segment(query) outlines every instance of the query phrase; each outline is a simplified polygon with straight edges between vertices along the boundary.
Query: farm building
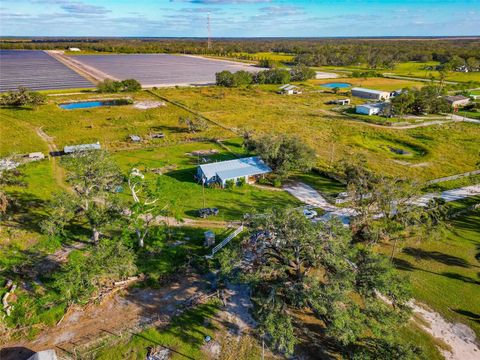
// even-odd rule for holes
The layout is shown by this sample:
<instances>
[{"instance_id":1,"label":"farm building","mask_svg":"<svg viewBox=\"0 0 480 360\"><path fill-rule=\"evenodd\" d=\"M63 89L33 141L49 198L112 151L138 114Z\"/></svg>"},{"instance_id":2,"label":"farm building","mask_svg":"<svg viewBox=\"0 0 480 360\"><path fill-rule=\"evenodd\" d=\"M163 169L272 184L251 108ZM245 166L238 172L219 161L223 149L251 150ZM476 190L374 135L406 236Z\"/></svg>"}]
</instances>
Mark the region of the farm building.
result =
<instances>
[{"instance_id":1,"label":"farm building","mask_svg":"<svg viewBox=\"0 0 480 360\"><path fill-rule=\"evenodd\" d=\"M64 148L64 153L67 154L78 152L93 150L100 150L101 146L99 142L90 144L85 144L66 146Z\"/></svg>"},{"instance_id":2,"label":"farm building","mask_svg":"<svg viewBox=\"0 0 480 360\"><path fill-rule=\"evenodd\" d=\"M375 103L373 104L367 104L357 105L356 108L356 113L359 114L372 115L376 115L380 113L386 105L386 103Z\"/></svg>"},{"instance_id":3,"label":"farm building","mask_svg":"<svg viewBox=\"0 0 480 360\"><path fill-rule=\"evenodd\" d=\"M386 100L390 98L390 92L370 89L365 88L355 87L356 88L352 88L351 93L352 91L352 96L354 96L367 99L380 100Z\"/></svg>"},{"instance_id":4,"label":"farm building","mask_svg":"<svg viewBox=\"0 0 480 360\"><path fill-rule=\"evenodd\" d=\"M79 52L81 51L80 48L74 47L69 47L68 50L72 52Z\"/></svg>"},{"instance_id":5,"label":"farm building","mask_svg":"<svg viewBox=\"0 0 480 360\"><path fill-rule=\"evenodd\" d=\"M470 99L471 98L460 95L457 95L453 96L446 96L445 98L452 106L453 107L463 106L468 104L470 101Z\"/></svg>"},{"instance_id":6,"label":"farm building","mask_svg":"<svg viewBox=\"0 0 480 360\"><path fill-rule=\"evenodd\" d=\"M279 88L279 93L289 95L300 94L302 93L297 86L288 84L284 85Z\"/></svg>"},{"instance_id":7,"label":"farm building","mask_svg":"<svg viewBox=\"0 0 480 360\"><path fill-rule=\"evenodd\" d=\"M252 183L259 177L271 172L272 170L258 157L251 157L247 158L244 158L201 165L197 169L197 179L207 184L215 183L216 182L220 184L224 187L227 181L232 180L236 182L243 178L248 183Z\"/></svg>"},{"instance_id":8,"label":"farm building","mask_svg":"<svg viewBox=\"0 0 480 360\"><path fill-rule=\"evenodd\" d=\"M350 103L350 99L348 98L344 98L346 99L339 99L333 100L329 103L343 106L349 105Z\"/></svg>"}]
</instances>

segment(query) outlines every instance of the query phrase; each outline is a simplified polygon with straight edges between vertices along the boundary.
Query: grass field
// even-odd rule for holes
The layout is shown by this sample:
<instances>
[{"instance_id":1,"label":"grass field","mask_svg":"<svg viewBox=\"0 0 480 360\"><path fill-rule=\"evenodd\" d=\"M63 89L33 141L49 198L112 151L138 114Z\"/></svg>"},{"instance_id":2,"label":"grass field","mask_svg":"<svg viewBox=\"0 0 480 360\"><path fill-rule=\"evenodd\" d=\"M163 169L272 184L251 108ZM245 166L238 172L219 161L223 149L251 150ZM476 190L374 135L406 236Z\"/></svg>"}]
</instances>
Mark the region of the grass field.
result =
<instances>
[{"instance_id":1,"label":"grass field","mask_svg":"<svg viewBox=\"0 0 480 360\"><path fill-rule=\"evenodd\" d=\"M366 156L369 166L373 169L387 175L402 176L426 180L462 172L473 170L478 159L478 150L480 134L480 127L476 124L456 123L405 130L374 128L358 121L352 121L347 117L331 111L332 106L324 104L329 100L341 97L330 93L309 92L298 96L283 96L275 93L275 87L258 87L241 89L211 88L158 89L158 93L182 104L226 126L238 129L239 134L244 130L252 130L258 133L286 133L298 136L317 151L319 166L326 166L353 154ZM401 165L394 161L399 157L385 146L393 144L397 147L406 146L415 150L418 154L409 166ZM421 167L413 166L422 163Z\"/></svg>"},{"instance_id":2,"label":"grass field","mask_svg":"<svg viewBox=\"0 0 480 360\"><path fill-rule=\"evenodd\" d=\"M429 80L432 78L439 79L439 72L435 70L425 70L424 67L439 65L439 62L427 62L423 63L419 62L404 62L396 64L394 69L375 69L375 71L380 73L396 75L408 77L414 77ZM445 80L461 82L469 82L471 81L480 82L480 72L467 73L459 72L448 72ZM365 65L338 67L340 66L323 66L319 68L322 70L329 71L333 71L335 70L351 72L356 71L364 71L369 70L367 65Z\"/></svg>"},{"instance_id":3,"label":"grass field","mask_svg":"<svg viewBox=\"0 0 480 360\"><path fill-rule=\"evenodd\" d=\"M244 214L254 210L261 211L275 204L283 206L299 206L300 204L297 200L285 192L265 190L251 186L237 187L231 189L206 188L202 192L202 186L194 181L194 177L199 161L198 157L189 155L190 152L198 150L217 150L218 154L210 157L208 161L217 161L235 158L233 154L229 153L214 143L196 142L174 146L148 150L127 151L115 152L114 157L125 171L134 167L144 170L153 169L167 169L164 175L148 174L148 178L157 184L158 189L157 193L160 203L168 204L170 209L174 210L173 216L178 218L191 217L196 218L196 210L203 207L215 207L219 209L219 215L211 218L213 220L241 220ZM235 141L224 143L234 151L241 154L242 150Z\"/></svg>"},{"instance_id":4,"label":"grass field","mask_svg":"<svg viewBox=\"0 0 480 360\"><path fill-rule=\"evenodd\" d=\"M361 87L372 88L377 90L381 90L390 91L401 89L407 87L421 87L425 85L424 83L416 81L407 80L403 80L383 78L360 78L342 77L334 80L330 79L318 79L310 80L309 83L317 85L333 82L344 82L352 84L352 87ZM350 88L344 88L339 92L346 92L350 90Z\"/></svg>"},{"instance_id":5,"label":"grass field","mask_svg":"<svg viewBox=\"0 0 480 360\"><path fill-rule=\"evenodd\" d=\"M446 235L439 240L433 240L417 243L410 242L404 245L403 252L396 257L396 265L411 278L414 291L414 297L418 300L427 304L451 321L466 323L480 336L480 302L473 300L480 298L480 280L478 275L480 267L479 251L480 247L480 211L476 210L467 213L454 219ZM462 207L480 201L480 196L455 204L453 206Z\"/></svg>"}]
</instances>

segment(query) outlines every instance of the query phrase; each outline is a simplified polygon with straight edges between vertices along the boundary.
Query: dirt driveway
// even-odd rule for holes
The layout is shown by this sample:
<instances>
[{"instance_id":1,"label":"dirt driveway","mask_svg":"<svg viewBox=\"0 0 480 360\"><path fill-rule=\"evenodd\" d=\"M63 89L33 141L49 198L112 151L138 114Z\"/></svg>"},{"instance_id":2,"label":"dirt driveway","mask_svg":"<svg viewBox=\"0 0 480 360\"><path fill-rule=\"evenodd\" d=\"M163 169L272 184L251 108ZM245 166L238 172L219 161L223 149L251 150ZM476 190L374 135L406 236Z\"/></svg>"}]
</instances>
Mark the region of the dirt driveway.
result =
<instances>
[{"instance_id":1,"label":"dirt driveway","mask_svg":"<svg viewBox=\"0 0 480 360\"><path fill-rule=\"evenodd\" d=\"M142 289L138 288L127 290L125 295L118 294L106 299L100 304L89 306L83 309L78 308L69 311L61 323L57 326L46 329L32 341L19 341L10 343L4 346L0 354L2 360L23 360L21 349L29 349L35 351L50 349L55 349L58 354L65 353L72 353L83 346L95 343L105 337L116 336L125 331L137 331L146 325L159 326L167 324L174 315L182 302L207 287L206 281L195 275L191 275L160 289Z\"/></svg>"}]
</instances>

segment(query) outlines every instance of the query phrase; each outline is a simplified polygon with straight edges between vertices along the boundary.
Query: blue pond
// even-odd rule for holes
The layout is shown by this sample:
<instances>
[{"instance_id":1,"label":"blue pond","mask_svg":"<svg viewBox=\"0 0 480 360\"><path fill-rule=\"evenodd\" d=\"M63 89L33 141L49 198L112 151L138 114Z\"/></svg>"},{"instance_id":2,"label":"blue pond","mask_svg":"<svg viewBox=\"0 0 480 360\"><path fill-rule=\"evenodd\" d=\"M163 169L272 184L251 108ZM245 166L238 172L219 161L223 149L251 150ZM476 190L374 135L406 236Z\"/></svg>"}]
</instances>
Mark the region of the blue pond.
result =
<instances>
[{"instance_id":1,"label":"blue pond","mask_svg":"<svg viewBox=\"0 0 480 360\"><path fill-rule=\"evenodd\" d=\"M59 106L63 109L69 110L78 109L82 109L99 107L104 106L111 106L124 105L128 104L128 100L110 100L108 101L89 101L70 103L60 104Z\"/></svg>"},{"instance_id":2,"label":"blue pond","mask_svg":"<svg viewBox=\"0 0 480 360\"><path fill-rule=\"evenodd\" d=\"M334 88L347 88L351 86L351 84L347 83L335 82L331 82L333 83L328 83L320 85L321 87Z\"/></svg>"}]
</instances>

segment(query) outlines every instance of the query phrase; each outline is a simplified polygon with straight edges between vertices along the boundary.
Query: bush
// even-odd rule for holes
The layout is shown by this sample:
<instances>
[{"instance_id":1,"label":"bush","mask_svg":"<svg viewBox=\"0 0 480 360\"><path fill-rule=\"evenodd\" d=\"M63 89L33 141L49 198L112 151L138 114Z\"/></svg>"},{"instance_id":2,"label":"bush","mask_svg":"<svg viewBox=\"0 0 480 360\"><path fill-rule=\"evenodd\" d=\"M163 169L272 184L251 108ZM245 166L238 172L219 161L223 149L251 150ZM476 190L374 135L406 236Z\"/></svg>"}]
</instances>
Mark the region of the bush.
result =
<instances>
[{"instance_id":1,"label":"bush","mask_svg":"<svg viewBox=\"0 0 480 360\"><path fill-rule=\"evenodd\" d=\"M277 68L279 64L277 61L270 59L262 59L258 62L258 66L260 67L273 69L271 68Z\"/></svg>"},{"instance_id":2,"label":"bush","mask_svg":"<svg viewBox=\"0 0 480 360\"><path fill-rule=\"evenodd\" d=\"M282 185L282 183L280 179L279 178L275 178L273 181L273 186L276 188L280 188Z\"/></svg>"},{"instance_id":3,"label":"bush","mask_svg":"<svg viewBox=\"0 0 480 360\"><path fill-rule=\"evenodd\" d=\"M128 79L121 81L121 83L123 88L122 91L133 92L135 92L141 90L141 85L137 80L133 79Z\"/></svg>"},{"instance_id":4,"label":"bush","mask_svg":"<svg viewBox=\"0 0 480 360\"><path fill-rule=\"evenodd\" d=\"M111 79L106 79L97 85L97 91L101 93L114 93L122 91L129 92L133 92L141 90L141 84L137 80L133 79L128 79L121 81L115 81Z\"/></svg>"},{"instance_id":5,"label":"bush","mask_svg":"<svg viewBox=\"0 0 480 360\"><path fill-rule=\"evenodd\" d=\"M16 92L11 92L4 94L0 97L0 105L5 106L13 106L17 107L28 106L37 106L45 103L46 99L46 96L40 93L32 91L24 87L19 87Z\"/></svg>"},{"instance_id":6,"label":"bush","mask_svg":"<svg viewBox=\"0 0 480 360\"><path fill-rule=\"evenodd\" d=\"M297 65L291 69L291 80L294 81L305 81L310 79L314 79L316 76L316 72L312 69L306 66L302 65Z\"/></svg>"},{"instance_id":7,"label":"bush","mask_svg":"<svg viewBox=\"0 0 480 360\"><path fill-rule=\"evenodd\" d=\"M225 183L225 187L226 189L230 189L230 190L234 188L235 184L235 182L232 178L231 180L227 180Z\"/></svg>"},{"instance_id":8,"label":"bush","mask_svg":"<svg viewBox=\"0 0 480 360\"><path fill-rule=\"evenodd\" d=\"M244 187L246 184L246 180L243 176L242 178L238 179L237 185L240 187Z\"/></svg>"},{"instance_id":9,"label":"bush","mask_svg":"<svg viewBox=\"0 0 480 360\"><path fill-rule=\"evenodd\" d=\"M215 74L217 75L216 76L216 85L218 86L229 87L233 87L234 85L234 77L232 72L226 70Z\"/></svg>"}]
</instances>

